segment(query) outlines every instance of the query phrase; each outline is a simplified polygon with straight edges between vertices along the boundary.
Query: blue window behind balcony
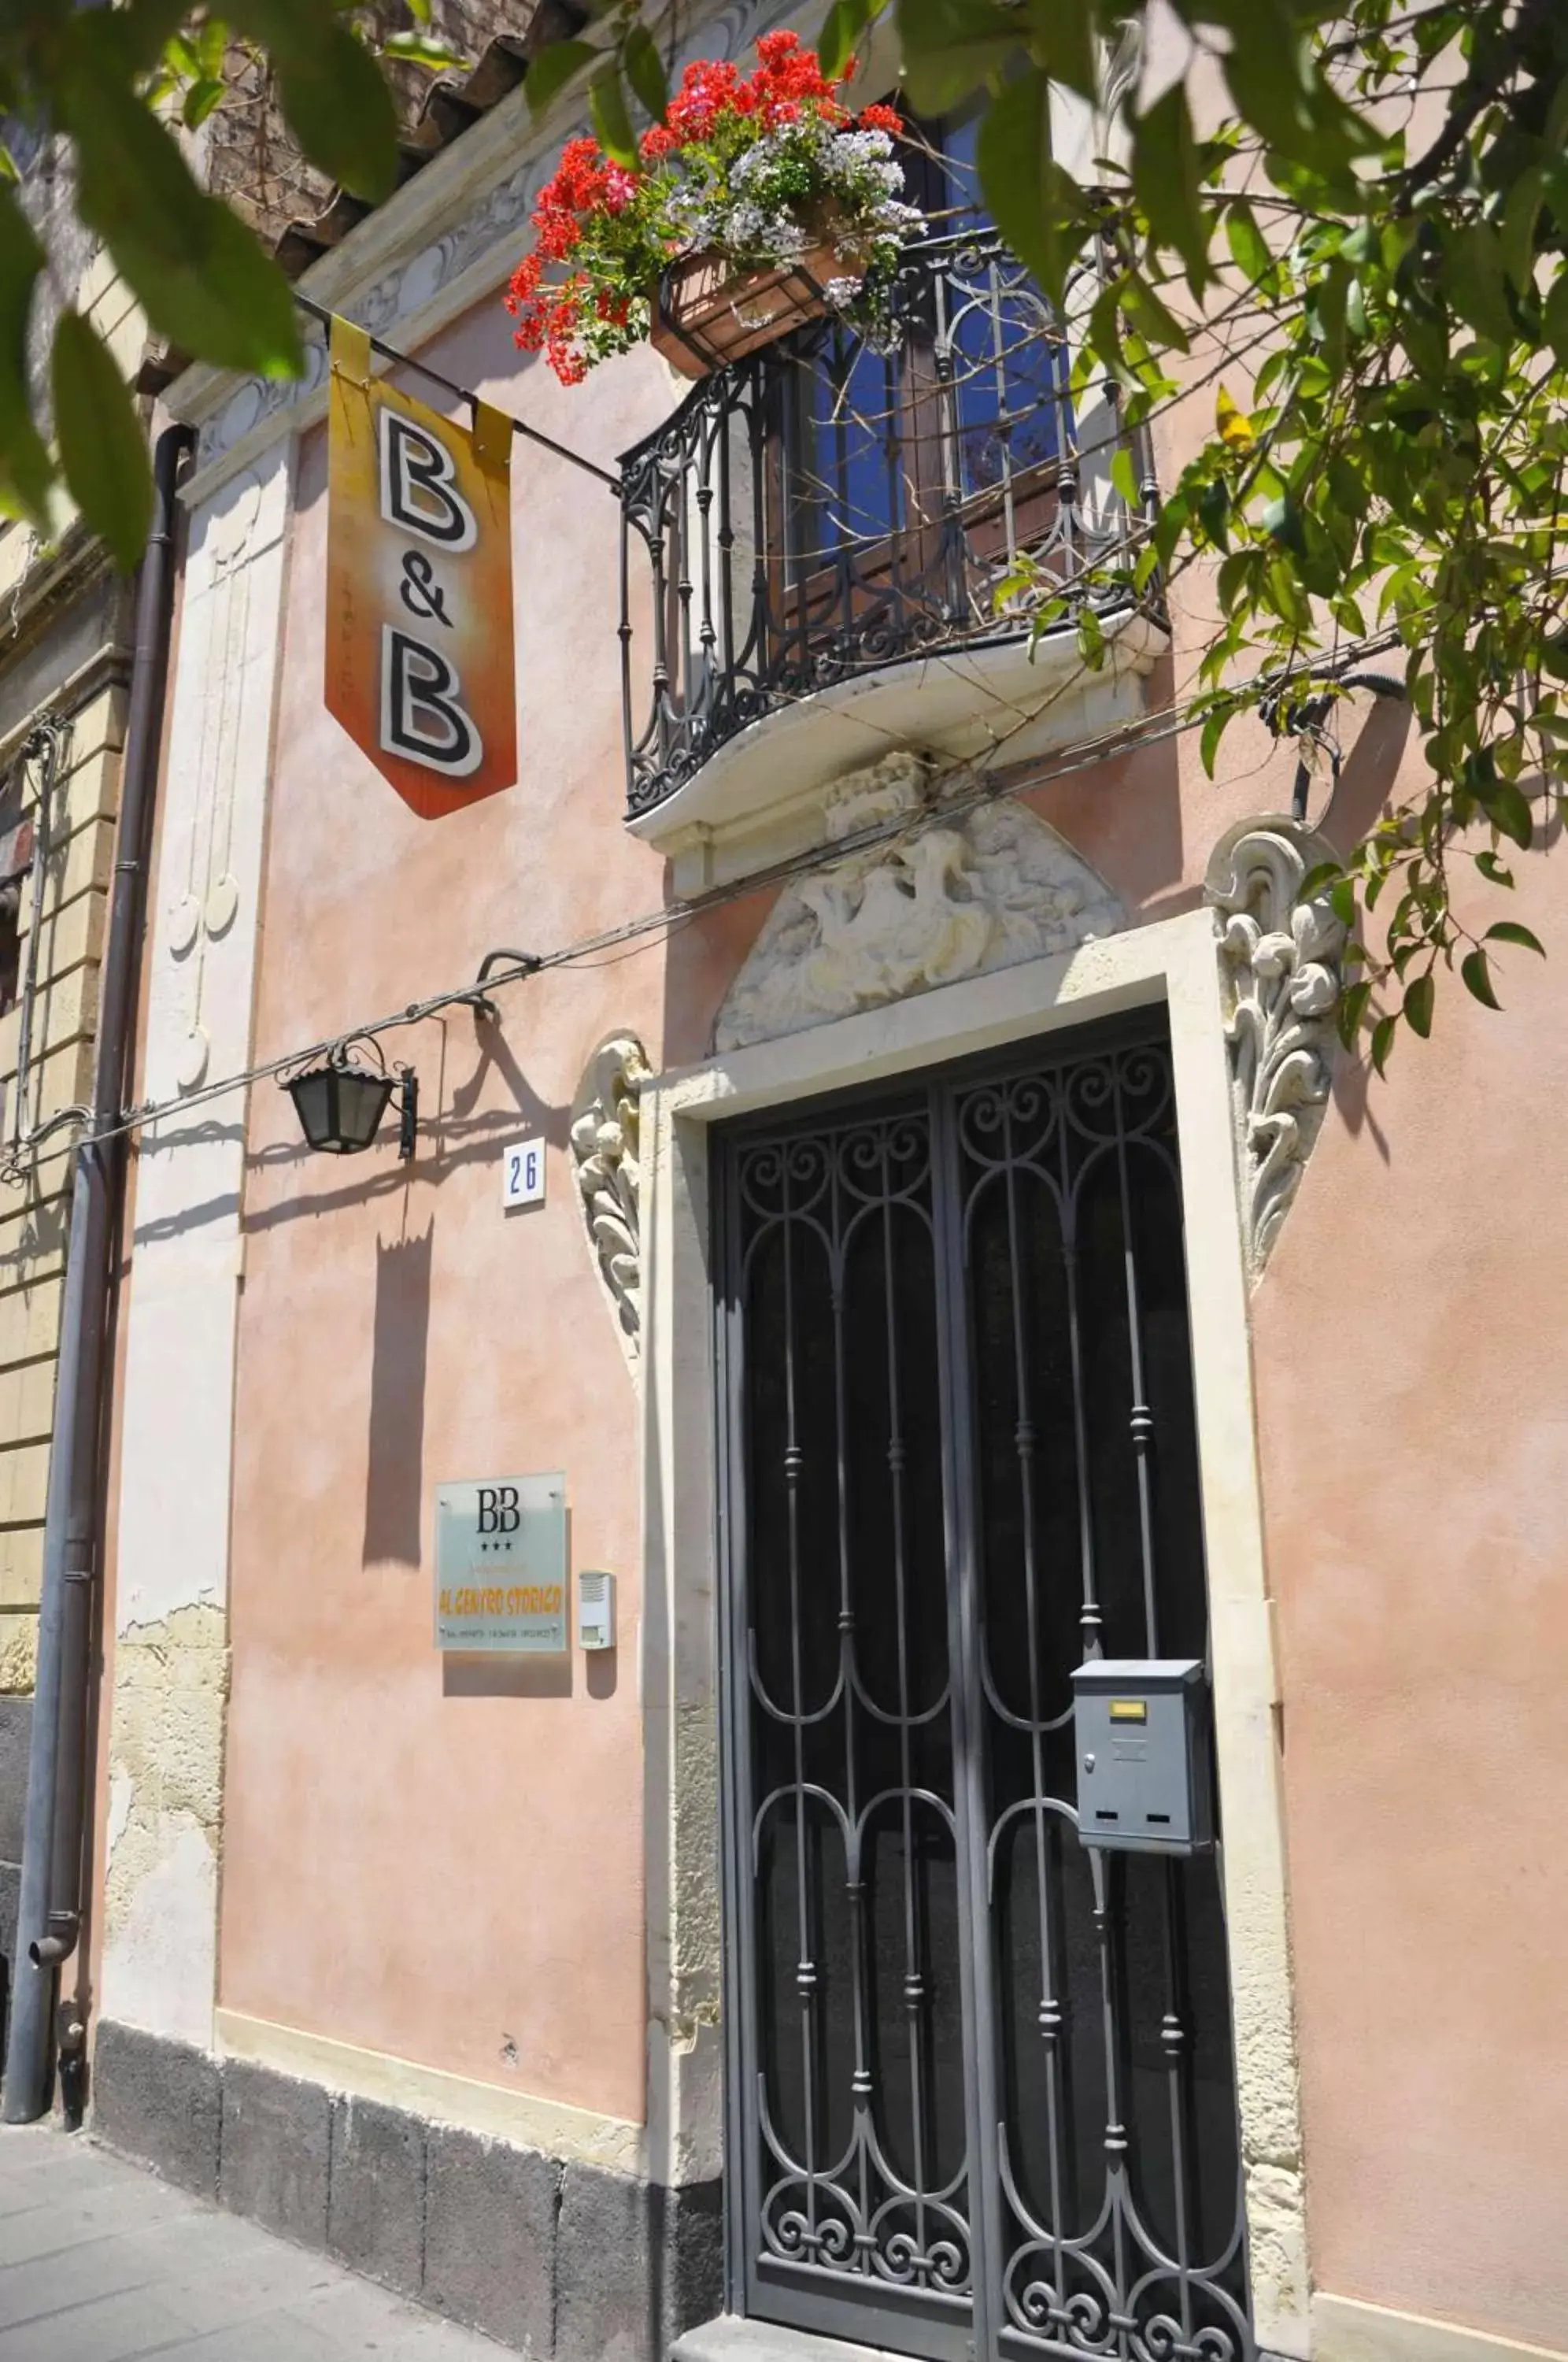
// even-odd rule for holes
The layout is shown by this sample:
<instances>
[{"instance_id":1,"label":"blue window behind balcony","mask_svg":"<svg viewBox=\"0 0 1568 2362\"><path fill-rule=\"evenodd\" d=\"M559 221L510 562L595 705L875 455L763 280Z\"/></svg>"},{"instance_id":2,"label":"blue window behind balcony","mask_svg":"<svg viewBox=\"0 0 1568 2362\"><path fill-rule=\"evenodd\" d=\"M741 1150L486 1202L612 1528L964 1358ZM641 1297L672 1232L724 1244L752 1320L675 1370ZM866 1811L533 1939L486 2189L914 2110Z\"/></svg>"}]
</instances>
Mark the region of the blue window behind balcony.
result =
<instances>
[{"instance_id":1,"label":"blue window behind balcony","mask_svg":"<svg viewBox=\"0 0 1568 2362\"><path fill-rule=\"evenodd\" d=\"M912 134L905 170L932 230L905 249L891 294L892 332L878 337L828 316L712 375L623 463L624 671L629 806L635 816L671 795L738 731L777 707L872 670L958 646L1022 635L1040 596L1071 589L1087 556L1118 545L1127 524L1102 498L1092 520L1081 502L1063 323L999 238L978 199L972 123ZM1021 557L1032 560L1044 589L1011 594Z\"/></svg>"}]
</instances>

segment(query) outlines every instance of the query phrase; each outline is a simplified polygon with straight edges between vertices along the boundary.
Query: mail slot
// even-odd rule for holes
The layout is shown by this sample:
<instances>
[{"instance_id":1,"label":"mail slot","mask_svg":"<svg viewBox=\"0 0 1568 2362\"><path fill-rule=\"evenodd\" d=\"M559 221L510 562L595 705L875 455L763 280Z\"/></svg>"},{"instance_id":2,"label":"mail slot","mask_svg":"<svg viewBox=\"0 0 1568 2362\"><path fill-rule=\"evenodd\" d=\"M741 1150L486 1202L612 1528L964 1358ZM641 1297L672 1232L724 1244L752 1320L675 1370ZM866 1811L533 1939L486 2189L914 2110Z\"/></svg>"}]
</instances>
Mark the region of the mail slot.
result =
<instances>
[{"instance_id":1,"label":"mail slot","mask_svg":"<svg viewBox=\"0 0 1568 2362\"><path fill-rule=\"evenodd\" d=\"M1101 1660L1083 1664L1072 1674L1077 1763L1078 1817L1082 1842L1104 1849L1185 1855L1206 1850L1213 1845L1208 1683L1201 1661L1182 1660Z\"/></svg>"}]
</instances>

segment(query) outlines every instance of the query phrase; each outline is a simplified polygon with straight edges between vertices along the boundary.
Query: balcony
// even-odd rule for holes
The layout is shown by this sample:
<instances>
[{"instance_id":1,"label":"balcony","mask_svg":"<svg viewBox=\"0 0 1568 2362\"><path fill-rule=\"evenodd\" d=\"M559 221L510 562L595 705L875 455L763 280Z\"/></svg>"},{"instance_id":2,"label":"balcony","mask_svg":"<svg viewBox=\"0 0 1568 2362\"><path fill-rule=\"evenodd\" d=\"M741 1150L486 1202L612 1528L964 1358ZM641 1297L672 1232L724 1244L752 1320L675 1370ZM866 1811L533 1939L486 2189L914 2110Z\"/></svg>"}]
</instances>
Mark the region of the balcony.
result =
<instances>
[{"instance_id":1,"label":"balcony","mask_svg":"<svg viewBox=\"0 0 1568 2362\"><path fill-rule=\"evenodd\" d=\"M1109 472L1121 431L1112 397L1098 392L1074 414L1066 330L995 234L970 232L911 247L900 271L888 350L839 323L821 323L701 382L666 424L623 458L622 638L628 824L677 858L683 889L743 873L812 835L812 797L835 776L901 746L959 761L988 753L1012 760L1103 722L1164 644L1157 618L1120 589L1084 585L1085 569L1130 555L1135 527ZM1078 650L1076 585L1100 611L1109 662L1088 675ZM1040 568L1037 585L997 598L1024 557ZM1062 592L1070 606L1032 642L1034 613ZM1154 491L1142 442L1132 451L1145 510ZM1088 290L1069 290L1068 316Z\"/></svg>"}]
</instances>

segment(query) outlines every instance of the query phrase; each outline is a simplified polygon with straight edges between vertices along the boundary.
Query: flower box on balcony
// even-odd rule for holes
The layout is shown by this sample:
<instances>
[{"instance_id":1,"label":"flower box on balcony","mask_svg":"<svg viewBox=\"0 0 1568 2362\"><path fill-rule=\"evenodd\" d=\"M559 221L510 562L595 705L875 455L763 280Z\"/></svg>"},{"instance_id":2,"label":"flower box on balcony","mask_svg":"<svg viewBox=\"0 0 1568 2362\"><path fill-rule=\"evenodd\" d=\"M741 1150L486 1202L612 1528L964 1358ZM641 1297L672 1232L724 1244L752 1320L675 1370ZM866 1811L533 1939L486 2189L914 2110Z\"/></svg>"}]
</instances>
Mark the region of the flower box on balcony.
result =
<instances>
[{"instance_id":1,"label":"flower box on balcony","mask_svg":"<svg viewBox=\"0 0 1568 2362\"><path fill-rule=\"evenodd\" d=\"M836 245L826 222L813 243L795 258L776 266L737 274L730 259L712 248L679 259L664 272L652 310L650 342L679 373L695 380L738 360L830 311L827 289L831 282L837 292L864 280L864 259Z\"/></svg>"},{"instance_id":2,"label":"flower box on balcony","mask_svg":"<svg viewBox=\"0 0 1568 2362\"><path fill-rule=\"evenodd\" d=\"M840 97L848 73L828 78L794 32L778 28L757 40L758 68L745 79L730 61L692 61L665 114L643 133L635 156L614 160L590 138L569 141L532 216L536 240L513 276L508 299L523 349L541 349L562 383L577 383L590 368L648 337L681 374L700 380L825 312L848 319L873 315L906 239L925 226L920 209L903 201L904 169L893 151L905 126L892 107L876 103L852 115Z\"/></svg>"}]
</instances>

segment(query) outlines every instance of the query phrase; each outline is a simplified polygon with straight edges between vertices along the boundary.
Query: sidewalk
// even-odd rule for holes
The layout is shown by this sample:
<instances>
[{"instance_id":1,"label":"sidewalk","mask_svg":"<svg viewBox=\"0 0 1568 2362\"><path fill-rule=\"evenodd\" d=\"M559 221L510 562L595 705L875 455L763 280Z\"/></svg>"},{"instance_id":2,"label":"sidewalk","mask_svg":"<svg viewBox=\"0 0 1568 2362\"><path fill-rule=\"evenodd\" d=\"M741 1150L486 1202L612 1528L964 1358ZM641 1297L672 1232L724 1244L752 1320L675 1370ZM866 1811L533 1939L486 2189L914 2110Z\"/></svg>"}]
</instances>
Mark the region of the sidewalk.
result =
<instances>
[{"instance_id":1,"label":"sidewalk","mask_svg":"<svg viewBox=\"0 0 1568 2362\"><path fill-rule=\"evenodd\" d=\"M131 2362L131 2357L169 2356L180 2362L515 2362L488 2339L440 2320L340 2268L185 2194L94 2146L87 2137L39 2127L0 2127L0 2362Z\"/></svg>"}]
</instances>

